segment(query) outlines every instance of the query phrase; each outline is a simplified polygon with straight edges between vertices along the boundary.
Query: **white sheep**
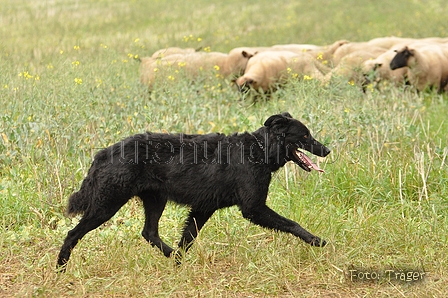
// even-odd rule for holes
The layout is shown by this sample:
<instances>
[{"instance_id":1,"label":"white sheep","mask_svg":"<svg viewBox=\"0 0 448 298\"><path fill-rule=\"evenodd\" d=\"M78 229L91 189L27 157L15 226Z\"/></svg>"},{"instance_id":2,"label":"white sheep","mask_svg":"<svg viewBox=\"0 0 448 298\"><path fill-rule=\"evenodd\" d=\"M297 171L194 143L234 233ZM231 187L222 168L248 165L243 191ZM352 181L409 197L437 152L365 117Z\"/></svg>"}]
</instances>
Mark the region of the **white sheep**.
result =
<instances>
[{"instance_id":1,"label":"white sheep","mask_svg":"<svg viewBox=\"0 0 448 298\"><path fill-rule=\"evenodd\" d=\"M315 78L313 79L323 80L323 75L317 66L317 65L321 64L315 61L314 57L304 52L300 53L296 53L288 51L267 51L258 53L251 58L248 63L244 75L240 77L235 81L240 90L244 90L250 88L264 92L268 92L274 90L276 86L285 82L290 77L294 78L307 76L310 79Z\"/></svg>"},{"instance_id":2,"label":"white sheep","mask_svg":"<svg viewBox=\"0 0 448 298\"><path fill-rule=\"evenodd\" d=\"M418 90L421 91L428 87L432 87L437 88L438 92L443 92L448 82L448 46L434 43L426 44L417 43L406 46L399 50L397 52L395 56L390 63L390 68L393 70L408 66L409 70L407 74L409 82Z\"/></svg>"},{"instance_id":3,"label":"white sheep","mask_svg":"<svg viewBox=\"0 0 448 298\"><path fill-rule=\"evenodd\" d=\"M416 42L421 43L419 42L426 43L448 43L448 38L434 37L429 37L417 39L415 38L407 38L391 36L389 37L381 37L372 39L367 42L369 45L383 47L387 49L390 49L400 44L410 44Z\"/></svg>"},{"instance_id":4,"label":"white sheep","mask_svg":"<svg viewBox=\"0 0 448 298\"><path fill-rule=\"evenodd\" d=\"M361 83L363 80L362 66L364 61L366 61L370 59L374 59L386 51L386 49L379 47L364 47L363 45L362 50L358 50L350 53L342 57L337 66L325 75L324 83L328 83L332 77L343 77L349 81L353 81L355 83Z\"/></svg>"},{"instance_id":5,"label":"white sheep","mask_svg":"<svg viewBox=\"0 0 448 298\"><path fill-rule=\"evenodd\" d=\"M166 47L168 48L160 49L158 50L151 55L152 58L162 58L170 55L177 54L184 54L193 53L197 51L197 50L193 48L189 48L171 47Z\"/></svg>"},{"instance_id":6,"label":"white sheep","mask_svg":"<svg viewBox=\"0 0 448 298\"><path fill-rule=\"evenodd\" d=\"M396 54L396 50L395 46L378 56L378 57L366 60L362 64L362 68L363 74L369 76L373 76L371 80L378 83L379 81L383 80L392 82L394 85L398 85L404 82L408 69L407 67L403 67L398 69L392 70L389 65L392 60Z\"/></svg>"},{"instance_id":7,"label":"white sheep","mask_svg":"<svg viewBox=\"0 0 448 298\"><path fill-rule=\"evenodd\" d=\"M382 47L386 49L389 49L399 44L410 43L411 43L417 40L413 38L407 38L392 36L388 36L390 37L380 37L372 39L368 41L367 40L367 44L371 46Z\"/></svg>"},{"instance_id":8,"label":"white sheep","mask_svg":"<svg viewBox=\"0 0 448 298\"><path fill-rule=\"evenodd\" d=\"M322 46L311 44L280 44L271 46L253 47L238 47L231 50L229 54L236 52L246 51L248 53L254 54L263 52L268 51L288 51L296 53L307 52L316 58L320 62L324 64L328 64L328 61L332 60L332 56L337 49L343 45L349 43L347 40L339 40L329 45Z\"/></svg>"},{"instance_id":9,"label":"white sheep","mask_svg":"<svg viewBox=\"0 0 448 298\"><path fill-rule=\"evenodd\" d=\"M334 67L338 65L344 57L350 54L355 52L359 54L359 53L366 52L370 52L374 49L380 49L380 48L386 51L386 49L379 47L373 46L366 42L349 42L337 48L333 55L332 62Z\"/></svg>"},{"instance_id":10,"label":"white sheep","mask_svg":"<svg viewBox=\"0 0 448 298\"><path fill-rule=\"evenodd\" d=\"M182 72L186 75L193 77L198 76L201 72L214 71L218 75L224 77L235 76L239 76L244 73L247 62L251 56L247 53L243 51L238 53L226 54L218 52L196 52L184 54L174 54L160 58L155 58L149 57L141 58L140 71L141 74L140 79L142 84L152 86L156 78L166 76L172 79L176 73Z\"/></svg>"},{"instance_id":11,"label":"white sheep","mask_svg":"<svg viewBox=\"0 0 448 298\"><path fill-rule=\"evenodd\" d=\"M332 59L334 53L337 49L345 44L350 42L346 40L339 40L329 45L322 46L306 44L294 44L276 45L272 46L272 50L281 50L295 52L295 53L306 52L310 54L316 58L319 62L323 62L324 64L328 64L328 61Z\"/></svg>"}]
</instances>

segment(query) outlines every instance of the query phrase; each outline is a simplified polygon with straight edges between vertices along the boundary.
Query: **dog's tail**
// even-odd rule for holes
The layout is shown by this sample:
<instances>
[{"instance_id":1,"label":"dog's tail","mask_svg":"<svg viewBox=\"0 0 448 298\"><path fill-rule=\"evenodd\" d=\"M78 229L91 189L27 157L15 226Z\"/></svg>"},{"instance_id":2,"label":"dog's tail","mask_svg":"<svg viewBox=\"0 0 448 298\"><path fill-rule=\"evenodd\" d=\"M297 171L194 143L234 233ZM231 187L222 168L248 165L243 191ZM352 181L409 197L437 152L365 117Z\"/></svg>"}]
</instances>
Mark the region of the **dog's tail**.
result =
<instances>
[{"instance_id":1,"label":"dog's tail","mask_svg":"<svg viewBox=\"0 0 448 298\"><path fill-rule=\"evenodd\" d=\"M95 156L93 160L86 176L82 182L81 186L79 191L75 192L69 197L68 204L65 214L68 216L73 216L90 212L95 212L95 207L98 203L99 192L98 187L99 182L101 174L101 168L108 164L108 151L104 149L98 152Z\"/></svg>"},{"instance_id":2,"label":"dog's tail","mask_svg":"<svg viewBox=\"0 0 448 298\"><path fill-rule=\"evenodd\" d=\"M78 214L82 214L88 209L88 205L86 199L80 191L74 193L69 197L69 201L66 213L67 216L72 217Z\"/></svg>"},{"instance_id":3,"label":"dog's tail","mask_svg":"<svg viewBox=\"0 0 448 298\"><path fill-rule=\"evenodd\" d=\"M79 191L73 193L69 198L68 205L66 211L66 215L71 217L79 214L83 214L90 209L91 200L94 196L95 189L93 185L93 182L89 174L84 180Z\"/></svg>"}]
</instances>

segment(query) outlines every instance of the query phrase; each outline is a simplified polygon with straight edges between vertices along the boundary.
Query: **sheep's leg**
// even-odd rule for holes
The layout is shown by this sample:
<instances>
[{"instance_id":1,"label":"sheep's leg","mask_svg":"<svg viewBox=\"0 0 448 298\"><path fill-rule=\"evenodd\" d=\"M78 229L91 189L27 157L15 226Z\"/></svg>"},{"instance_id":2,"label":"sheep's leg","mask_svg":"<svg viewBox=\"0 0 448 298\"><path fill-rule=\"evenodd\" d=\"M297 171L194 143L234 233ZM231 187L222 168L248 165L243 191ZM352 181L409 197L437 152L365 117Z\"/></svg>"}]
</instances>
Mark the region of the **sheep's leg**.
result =
<instances>
[{"instance_id":1,"label":"sheep's leg","mask_svg":"<svg viewBox=\"0 0 448 298\"><path fill-rule=\"evenodd\" d=\"M185 223L185 227L181 238L178 245L180 250L177 251L176 258L177 262L180 263L181 255L181 251L186 252L191 246L195 238L197 237L198 233L204 225L214 212L214 210L209 212L204 212L197 210L191 210L187 219Z\"/></svg>"},{"instance_id":2,"label":"sheep's leg","mask_svg":"<svg viewBox=\"0 0 448 298\"><path fill-rule=\"evenodd\" d=\"M444 79L442 79L440 83L439 90L438 88L438 93L441 94L445 91L448 91L448 88L446 88L448 85L448 78Z\"/></svg>"},{"instance_id":3,"label":"sheep's leg","mask_svg":"<svg viewBox=\"0 0 448 298\"><path fill-rule=\"evenodd\" d=\"M91 212L84 214L84 215L79 222L76 227L69 231L65 239L59 254L57 263L59 271L65 271L65 266L69 259L72 251L79 241L81 239L89 232L95 229L108 220L128 201L126 200L114 205L108 205L106 209L105 207L96 209L96 212Z\"/></svg>"},{"instance_id":4,"label":"sheep's leg","mask_svg":"<svg viewBox=\"0 0 448 298\"><path fill-rule=\"evenodd\" d=\"M145 223L144 227L142 231L142 235L151 245L159 248L166 257L170 257L170 256L173 251L174 250L160 239L158 230L159 226L159 220L161 216L166 205L166 200L154 196L149 193L143 193L138 196L142 199L145 211Z\"/></svg>"}]
</instances>

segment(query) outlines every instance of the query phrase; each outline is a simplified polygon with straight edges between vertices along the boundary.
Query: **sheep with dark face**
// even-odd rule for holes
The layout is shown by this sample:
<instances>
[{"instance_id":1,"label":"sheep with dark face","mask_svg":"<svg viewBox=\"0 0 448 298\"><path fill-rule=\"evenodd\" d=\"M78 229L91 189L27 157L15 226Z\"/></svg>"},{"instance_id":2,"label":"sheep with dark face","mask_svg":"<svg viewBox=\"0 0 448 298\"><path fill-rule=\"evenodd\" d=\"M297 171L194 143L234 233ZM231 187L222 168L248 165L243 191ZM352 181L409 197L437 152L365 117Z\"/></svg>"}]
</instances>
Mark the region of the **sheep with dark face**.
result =
<instances>
[{"instance_id":1,"label":"sheep with dark face","mask_svg":"<svg viewBox=\"0 0 448 298\"><path fill-rule=\"evenodd\" d=\"M394 70L390 69L389 65L392 60L396 54L396 50L394 46L393 48L383 53L374 59L370 59L363 62L362 67L363 74L369 76L370 79L375 82L378 82L383 80L392 82L394 85L398 85L404 83L408 68L406 67L399 68Z\"/></svg>"},{"instance_id":2,"label":"sheep with dark face","mask_svg":"<svg viewBox=\"0 0 448 298\"><path fill-rule=\"evenodd\" d=\"M417 90L421 91L427 88L437 88L438 92L443 92L448 82L448 47L440 44L417 44L413 45L405 46L402 49L398 50L395 56L390 63L390 68L393 70L408 66L409 70L407 76L411 85L415 86Z\"/></svg>"}]
</instances>

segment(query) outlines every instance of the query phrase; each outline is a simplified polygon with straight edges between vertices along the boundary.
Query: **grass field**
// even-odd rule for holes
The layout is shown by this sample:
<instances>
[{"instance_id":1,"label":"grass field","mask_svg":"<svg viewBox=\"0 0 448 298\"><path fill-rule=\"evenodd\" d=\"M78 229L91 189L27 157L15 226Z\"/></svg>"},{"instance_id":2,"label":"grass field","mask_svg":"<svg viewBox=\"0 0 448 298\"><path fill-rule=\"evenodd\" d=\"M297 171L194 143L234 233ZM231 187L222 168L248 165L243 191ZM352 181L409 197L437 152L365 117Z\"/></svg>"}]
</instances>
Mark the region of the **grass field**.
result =
<instances>
[{"instance_id":1,"label":"grass field","mask_svg":"<svg viewBox=\"0 0 448 298\"><path fill-rule=\"evenodd\" d=\"M324 88L314 81L296 81L255 104L240 95L228 81L205 75L192 83L178 76L169 86L158 85L151 93L139 83L138 64L134 58L146 56L165 46L199 47L226 52L234 47L291 43L329 44L338 39L361 41L392 35L410 37L448 36L446 19L448 7L444 1L356 1L350 0L318 1L193 1L89 0L17 1L0 0L0 234L0 297L166 297L446 297L448 293L448 100L447 96L388 87L364 93L341 79ZM271 184L267 205L330 242L325 248L313 248L293 236L263 229L244 220L237 208L219 210L204 228L180 268L149 245L140 235L143 224L143 210L139 200L132 200L110 221L84 238L75 249L65 274L57 274L55 268L57 255L64 238L77 221L63 216L68 196L79 187L95 152L132 134L145 131L194 133L252 131L260 127L268 116L286 110L306 124L317 138L333 150L321 164L327 173L307 173L292 164L276 173ZM188 209L169 204L162 216L160 234L167 243L176 244ZM367 278L369 273L374 280L357 280L359 275ZM405 277L422 281L399 281ZM418 273L411 278L402 273Z\"/></svg>"}]
</instances>

